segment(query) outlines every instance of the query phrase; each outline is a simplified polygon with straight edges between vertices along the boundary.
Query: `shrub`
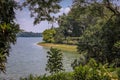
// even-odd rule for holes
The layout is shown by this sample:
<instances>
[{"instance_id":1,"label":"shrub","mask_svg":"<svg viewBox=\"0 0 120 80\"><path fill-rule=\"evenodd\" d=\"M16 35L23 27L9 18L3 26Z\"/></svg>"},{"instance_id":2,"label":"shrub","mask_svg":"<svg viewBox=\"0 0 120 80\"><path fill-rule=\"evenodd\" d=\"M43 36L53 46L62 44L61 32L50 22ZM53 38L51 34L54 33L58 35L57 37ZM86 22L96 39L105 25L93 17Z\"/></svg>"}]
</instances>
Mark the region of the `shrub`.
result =
<instances>
[{"instance_id":1,"label":"shrub","mask_svg":"<svg viewBox=\"0 0 120 80\"><path fill-rule=\"evenodd\" d=\"M109 71L107 70L108 69L103 66L101 66L94 61L96 60L91 59L89 63L88 64L84 66L80 65L80 66L75 68L73 76L73 80L111 80L111 77L109 75Z\"/></svg>"},{"instance_id":2,"label":"shrub","mask_svg":"<svg viewBox=\"0 0 120 80\"><path fill-rule=\"evenodd\" d=\"M46 75L42 76L36 76L30 75L26 78L20 78L20 80L72 80L72 74L70 73L61 72L63 73L58 73L53 75L47 76Z\"/></svg>"},{"instance_id":3,"label":"shrub","mask_svg":"<svg viewBox=\"0 0 120 80\"><path fill-rule=\"evenodd\" d=\"M61 73L58 73L48 77L50 78L48 79L53 80L72 80L72 75L70 73L66 73L65 72Z\"/></svg>"}]
</instances>

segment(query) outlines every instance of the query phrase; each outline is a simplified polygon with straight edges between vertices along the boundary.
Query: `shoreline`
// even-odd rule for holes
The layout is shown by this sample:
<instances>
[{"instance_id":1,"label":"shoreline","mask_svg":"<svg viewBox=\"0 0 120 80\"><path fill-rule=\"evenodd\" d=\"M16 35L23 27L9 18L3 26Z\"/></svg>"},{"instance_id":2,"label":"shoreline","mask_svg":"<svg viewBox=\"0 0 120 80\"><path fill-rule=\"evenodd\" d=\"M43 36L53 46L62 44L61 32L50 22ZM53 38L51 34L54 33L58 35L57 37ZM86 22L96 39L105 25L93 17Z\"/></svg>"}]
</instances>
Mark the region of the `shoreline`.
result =
<instances>
[{"instance_id":1,"label":"shoreline","mask_svg":"<svg viewBox=\"0 0 120 80\"><path fill-rule=\"evenodd\" d=\"M49 48L53 47L54 48L60 49L62 51L73 52L77 53L77 46L75 45L62 44L49 43L42 42L38 42L37 45Z\"/></svg>"}]
</instances>

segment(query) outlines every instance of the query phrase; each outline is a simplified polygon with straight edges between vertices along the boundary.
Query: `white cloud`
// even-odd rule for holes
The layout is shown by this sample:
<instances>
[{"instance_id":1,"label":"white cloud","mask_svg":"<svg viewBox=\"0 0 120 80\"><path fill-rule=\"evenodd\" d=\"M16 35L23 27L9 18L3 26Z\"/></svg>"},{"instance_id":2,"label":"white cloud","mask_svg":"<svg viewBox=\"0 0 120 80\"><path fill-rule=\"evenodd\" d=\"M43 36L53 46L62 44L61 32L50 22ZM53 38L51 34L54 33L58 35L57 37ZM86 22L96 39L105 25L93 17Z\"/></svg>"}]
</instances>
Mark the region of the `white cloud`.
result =
<instances>
[{"instance_id":1,"label":"white cloud","mask_svg":"<svg viewBox=\"0 0 120 80\"><path fill-rule=\"evenodd\" d=\"M70 11L70 8L68 7L66 8L61 8L61 10L60 11L66 14Z\"/></svg>"},{"instance_id":2,"label":"white cloud","mask_svg":"<svg viewBox=\"0 0 120 80\"><path fill-rule=\"evenodd\" d=\"M59 12L56 14L55 13L55 17L57 17L63 15L63 13L68 14L70 10L70 7L65 7L67 8L61 8Z\"/></svg>"},{"instance_id":3,"label":"white cloud","mask_svg":"<svg viewBox=\"0 0 120 80\"><path fill-rule=\"evenodd\" d=\"M15 0L13 1L20 2L20 0L19 0Z\"/></svg>"}]
</instances>

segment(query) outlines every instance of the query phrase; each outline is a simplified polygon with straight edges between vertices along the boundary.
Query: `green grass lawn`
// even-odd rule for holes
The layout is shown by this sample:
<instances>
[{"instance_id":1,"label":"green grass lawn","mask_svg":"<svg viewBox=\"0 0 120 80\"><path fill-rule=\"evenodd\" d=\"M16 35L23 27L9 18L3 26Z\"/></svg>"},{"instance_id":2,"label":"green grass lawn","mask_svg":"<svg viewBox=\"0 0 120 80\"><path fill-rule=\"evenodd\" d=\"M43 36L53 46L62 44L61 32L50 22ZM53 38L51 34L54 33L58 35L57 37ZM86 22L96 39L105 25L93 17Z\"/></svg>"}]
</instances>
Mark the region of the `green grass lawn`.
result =
<instances>
[{"instance_id":1,"label":"green grass lawn","mask_svg":"<svg viewBox=\"0 0 120 80\"><path fill-rule=\"evenodd\" d=\"M51 47L59 49L63 51L73 52L77 52L77 46L76 45L72 45L62 44L58 44L50 43L46 43L40 42L42 43L38 43L38 45L50 48Z\"/></svg>"}]
</instances>

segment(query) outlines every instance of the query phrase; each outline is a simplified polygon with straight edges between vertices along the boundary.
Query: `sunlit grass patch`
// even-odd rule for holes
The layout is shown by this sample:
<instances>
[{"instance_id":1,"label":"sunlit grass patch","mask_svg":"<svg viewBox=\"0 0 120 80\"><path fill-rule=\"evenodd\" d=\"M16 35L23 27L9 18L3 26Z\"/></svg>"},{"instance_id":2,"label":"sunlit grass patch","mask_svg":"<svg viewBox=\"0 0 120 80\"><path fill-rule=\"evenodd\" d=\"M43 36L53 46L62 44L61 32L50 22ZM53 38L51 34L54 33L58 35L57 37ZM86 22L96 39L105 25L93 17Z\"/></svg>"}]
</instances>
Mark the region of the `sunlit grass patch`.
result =
<instances>
[{"instance_id":1,"label":"sunlit grass patch","mask_svg":"<svg viewBox=\"0 0 120 80\"><path fill-rule=\"evenodd\" d=\"M51 47L59 49L63 51L76 52L77 52L77 46L75 45L71 45L63 44L59 44L49 43L45 43L41 42L43 43L38 43L38 45L46 47L50 47L49 48Z\"/></svg>"}]
</instances>

